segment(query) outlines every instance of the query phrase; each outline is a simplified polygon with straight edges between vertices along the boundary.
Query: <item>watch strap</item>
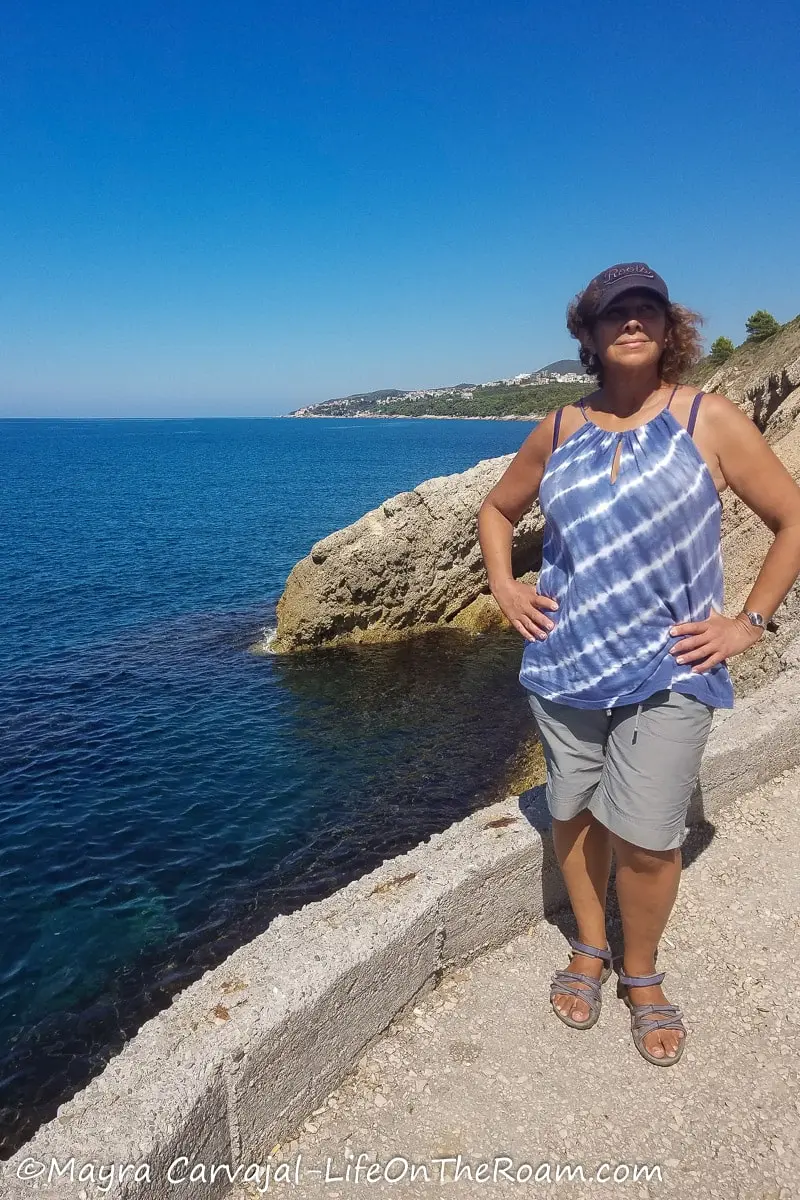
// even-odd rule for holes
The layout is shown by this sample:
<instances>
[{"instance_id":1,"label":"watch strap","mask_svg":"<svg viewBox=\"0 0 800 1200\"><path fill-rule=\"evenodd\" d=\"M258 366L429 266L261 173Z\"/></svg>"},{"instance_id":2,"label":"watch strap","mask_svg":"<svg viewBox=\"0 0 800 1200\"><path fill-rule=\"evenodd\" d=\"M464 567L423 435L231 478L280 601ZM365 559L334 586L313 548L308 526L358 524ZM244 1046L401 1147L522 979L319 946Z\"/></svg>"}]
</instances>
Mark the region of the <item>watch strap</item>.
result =
<instances>
[{"instance_id":1,"label":"watch strap","mask_svg":"<svg viewBox=\"0 0 800 1200\"><path fill-rule=\"evenodd\" d=\"M759 628L773 632L777 632L778 627L773 618L766 620L763 615L753 610L743 609L740 615L746 616L750 624L755 628Z\"/></svg>"}]
</instances>

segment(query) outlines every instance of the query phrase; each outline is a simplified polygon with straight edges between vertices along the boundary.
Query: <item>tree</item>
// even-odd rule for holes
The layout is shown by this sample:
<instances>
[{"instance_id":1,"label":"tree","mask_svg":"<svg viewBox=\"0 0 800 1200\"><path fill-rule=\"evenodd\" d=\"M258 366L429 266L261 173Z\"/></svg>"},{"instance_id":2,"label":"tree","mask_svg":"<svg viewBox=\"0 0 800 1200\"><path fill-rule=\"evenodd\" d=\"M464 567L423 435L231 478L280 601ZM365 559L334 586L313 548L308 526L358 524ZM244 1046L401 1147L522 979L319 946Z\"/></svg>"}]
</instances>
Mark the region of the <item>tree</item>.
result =
<instances>
[{"instance_id":1,"label":"tree","mask_svg":"<svg viewBox=\"0 0 800 1200\"><path fill-rule=\"evenodd\" d=\"M710 358L712 363L717 366L725 362L731 355L734 351L735 347L732 341L725 337L718 337L712 344L710 352Z\"/></svg>"},{"instance_id":2,"label":"tree","mask_svg":"<svg viewBox=\"0 0 800 1200\"><path fill-rule=\"evenodd\" d=\"M780 326L776 319L768 312L764 310L758 310L747 320L746 327L749 341L760 341L770 337L779 331Z\"/></svg>"}]
</instances>

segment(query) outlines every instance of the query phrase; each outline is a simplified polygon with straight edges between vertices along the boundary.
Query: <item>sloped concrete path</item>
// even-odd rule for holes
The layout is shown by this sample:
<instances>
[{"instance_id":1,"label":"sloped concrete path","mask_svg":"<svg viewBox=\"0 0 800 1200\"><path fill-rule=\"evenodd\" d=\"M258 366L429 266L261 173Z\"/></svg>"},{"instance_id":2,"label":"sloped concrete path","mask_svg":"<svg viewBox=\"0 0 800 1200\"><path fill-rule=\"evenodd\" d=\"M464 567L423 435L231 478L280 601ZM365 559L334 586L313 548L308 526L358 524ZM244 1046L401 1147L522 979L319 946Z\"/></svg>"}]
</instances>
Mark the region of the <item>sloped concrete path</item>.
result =
<instances>
[{"instance_id":1,"label":"sloped concrete path","mask_svg":"<svg viewBox=\"0 0 800 1200\"><path fill-rule=\"evenodd\" d=\"M684 868L679 896L658 955L666 996L682 1009L689 1037L681 1063L669 1068L651 1066L639 1056L631 1040L628 1011L615 996L615 977L607 981L601 1018L592 1031L572 1031L557 1020L548 1003L550 975L568 960L569 913L535 925L524 935L452 973L409 1014L394 1023L295 1141L275 1149L265 1145L262 1160L277 1174L233 1188L229 1200L278 1195L336 1200L354 1197L498 1197L502 1196L735 1198L783 1200L800 1196L800 770L794 770L727 805L714 826L696 826L684 846ZM615 952L619 947L619 924L612 894L608 932ZM584 1175L555 1181L567 1164ZM648 1172L634 1180L636 1165Z\"/></svg>"}]
</instances>

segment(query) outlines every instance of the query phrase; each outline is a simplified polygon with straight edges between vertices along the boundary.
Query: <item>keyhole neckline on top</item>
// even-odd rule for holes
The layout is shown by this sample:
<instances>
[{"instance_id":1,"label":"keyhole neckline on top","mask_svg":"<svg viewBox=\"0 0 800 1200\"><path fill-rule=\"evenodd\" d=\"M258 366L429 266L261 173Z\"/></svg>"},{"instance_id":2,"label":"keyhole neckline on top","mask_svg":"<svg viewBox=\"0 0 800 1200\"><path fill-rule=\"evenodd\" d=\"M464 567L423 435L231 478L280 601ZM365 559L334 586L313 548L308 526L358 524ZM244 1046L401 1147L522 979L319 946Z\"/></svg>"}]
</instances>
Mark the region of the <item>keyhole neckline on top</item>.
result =
<instances>
[{"instance_id":1,"label":"keyhole neckline on top","mask_svg":"<svg viewBox=\"0 0 800 1200\"><path fill-rule=\"evenodd\" d=\"M613 448L609 473L607 477L609 482L612 486L616 485L620 477L623 458L623 450L629 449L629 443L625 441L626 435L633 435L642 429L666 414L672 417L679 428L683 428L666 405L657 414L641 425L628 430L614 431L604 430L590 421L586 422L604 434L605 439L613 439ZM616 464L616 475L613 474Z\"/></svg>"}]
</instances>

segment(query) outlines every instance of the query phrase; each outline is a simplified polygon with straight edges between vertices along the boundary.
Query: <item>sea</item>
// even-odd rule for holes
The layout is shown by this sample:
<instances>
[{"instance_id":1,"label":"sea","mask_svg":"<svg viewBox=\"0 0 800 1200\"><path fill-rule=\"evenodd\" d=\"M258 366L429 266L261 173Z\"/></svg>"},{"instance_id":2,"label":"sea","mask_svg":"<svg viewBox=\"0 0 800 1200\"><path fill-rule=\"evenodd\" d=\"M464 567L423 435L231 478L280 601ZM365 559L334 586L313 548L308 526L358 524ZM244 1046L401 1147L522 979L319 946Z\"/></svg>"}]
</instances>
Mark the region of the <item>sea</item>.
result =
<instances>
[{"instance_id":1,"label":"sea","mask_svg":"<svg viewBox=\"0 0 800 1200\"><path fill-rule=\"evenodd\" d=\"M276 626L276 604L292 566L319 540L401 491L518 449L534 422L276 417L259 419L10 419L0 421L0 855L0 1157L7 1158L103 1067L175 994L266 928L274 917L318 900L504 794L503 781L532 722L517 679L523 643L516 631L475 637L450 632L402 643L284 655L253 653Z\"/></svg>"}]
</instances>

